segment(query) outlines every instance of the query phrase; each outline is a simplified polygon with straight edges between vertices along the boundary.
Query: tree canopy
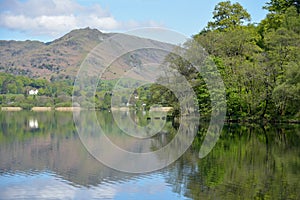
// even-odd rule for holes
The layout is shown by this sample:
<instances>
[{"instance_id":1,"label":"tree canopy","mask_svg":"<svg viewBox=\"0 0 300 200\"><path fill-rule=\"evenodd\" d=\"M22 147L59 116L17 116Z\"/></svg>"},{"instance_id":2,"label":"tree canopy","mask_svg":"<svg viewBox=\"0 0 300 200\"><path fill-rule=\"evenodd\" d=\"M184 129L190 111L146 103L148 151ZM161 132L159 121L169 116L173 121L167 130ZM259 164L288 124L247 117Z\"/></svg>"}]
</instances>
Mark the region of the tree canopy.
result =
<instances>
[{"instance_id":1,"label":"tree canopy","mask_svg":"<svg viewBox=\"0 0 300 200\"><path fill-rule=\"evenodd\" d=\"M288 8L292 6L296 8L299 14L300 10L300 0L271 0L271 1L267 3L267 4L264 8L271 12L272 13L284 13Z\"/></svg>"},{"instance_id":2,"label":"tree canopy","mask_svg":"<svg viewBox=\"0 0 300 200\"><path fill-rule=\"evenodd\" d=\"M250 19L250 15L246 14L246 10L240 5L230 3L229 1L221 2L215 7L213 14L214 21L207 24L208 31L203 31L193 37L198 42L203 46L213 59L221 72L226 89L227 107L227 118L255 120L262 118L269 120L300 119L300 85L299 74L300 58L299 54L300 50L300 16L297 9L299 5L298 1L276 0L271 0L265 8L269 10L269 15L257 25L249 24L245 24L241 20L238 24L236 19Z\"/></svg>"},{"instance_id":3,"label":"tree canopy","mask_svg":"<svg viewBox=\"0 0 300 200\"><path fill-rule=\"evenodd\" d=\"M208 23L207 28L210 30L231 28L243 25L244 23L249 22L251 21L251 17L249 13L238 3L233 4L229 1L223 1L225 2L221 2L216 5L213 13L213 17L214 21Z\"/></svg>"}]
</instances>

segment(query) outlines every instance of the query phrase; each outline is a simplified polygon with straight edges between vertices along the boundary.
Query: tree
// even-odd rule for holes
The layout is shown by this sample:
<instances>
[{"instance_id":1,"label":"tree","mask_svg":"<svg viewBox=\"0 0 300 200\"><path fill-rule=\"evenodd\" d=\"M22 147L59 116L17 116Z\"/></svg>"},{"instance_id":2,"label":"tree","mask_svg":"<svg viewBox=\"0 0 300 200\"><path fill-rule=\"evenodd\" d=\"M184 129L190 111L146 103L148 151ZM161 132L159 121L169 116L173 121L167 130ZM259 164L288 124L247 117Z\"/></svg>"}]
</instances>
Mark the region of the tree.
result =
<instances>
[{"instance_id":1,"label":"tree","mask_svg":"<svg viewBox=\"0 0 300 200\"><path fill-rule=\"evenodd\" d=\"M260 62L262 49L257 45L261 38L257 32L257 28L254 26L244 26L242 27L230 29L226 31L212 31L196 35L194 38L201 44L210 55L214 57L214 61L222 75L223 80L226 87L227 99L227 115L236 117L238 116L253 115L257 114L257 110L264 95L263 80L264 79L262 66Z\"/></svg>"},{"instance_id":2,"label":"tree","mask_svg":"<svg viewBox=\"0 0 300 200\"><path fill-rule=\"evenodd\" d=\"M284 16L282 26L289 30L290 30L298 34L300 34L300 15L297 11L295 7L289 7L286 11Z\"/></svg>"},{"instance_id":3,"label":"tree","mask_svg":"<svg viewBox=\"0 0 300 200\"><path fill-rule=\"evenodd\" d=\"M276 104L276 107L279 115L283 116L286 115L291 116L296 115L300 116L300 104L299 100L300 96L300 67L299 63L290 63L287 70L286 74L286 78L284 82L276 87L275 88L272 94L272 97Z\"/></svg>"},{"instance_id":4,"label":"tree","mask_svg":"<svg viewBox=\"0 0 300 200\"><path fill-rule=\"evenodd\" d=\"M299 24L300 4L300 0L272 0L263 8L271 12L267 14L267 16L259 25L262 32L265 32L269 30L276 30L282 26L284 25L294 29L298 29L299 31ZM292 21L292 23L289 22Z\"/></svg>"},{"instance_id":5,"label":"tree","mask_svg":"<svg viewBox=\"0 0 300 200\"><path fill-rule=\"evenodd\" d=\"M249 22L251 21L251 17L249 13L238 3L231 4L231 2L229 1L223 1L225 2L221 2L216 5L213 13L213 17L214 21L213 22L209 22L207 28L209 30L213 30L217 29L222 30L228 28L232 28L243 25L245 22Z\"/></svg>"},{"instance_id":6,"label":"tree","mask_svg":"<svg viewBox=\"0 0 300 200\"><path fill-rule=\"evenodd\" d=\"M292 6L296 8L298 13L300 13L300 0L271 0L270 2L266 3L268 5L264 6L264 9L266 9L272 13L276 13L280 14L285 13L285 12L288 8Z\"/></svg>"}]
</instances>

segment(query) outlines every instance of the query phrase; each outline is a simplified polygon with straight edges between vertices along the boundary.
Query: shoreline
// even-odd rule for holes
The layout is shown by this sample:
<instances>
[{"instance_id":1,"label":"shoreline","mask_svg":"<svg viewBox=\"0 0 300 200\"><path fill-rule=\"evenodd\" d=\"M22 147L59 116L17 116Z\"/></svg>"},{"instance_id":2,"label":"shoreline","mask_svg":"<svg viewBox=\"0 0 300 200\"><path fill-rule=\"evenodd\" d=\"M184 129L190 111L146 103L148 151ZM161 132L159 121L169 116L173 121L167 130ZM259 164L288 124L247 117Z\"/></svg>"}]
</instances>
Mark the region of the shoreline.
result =
<instances>
[{"instance_id":1,"label":"shoreline","mask_svg":"<svg viewBox=\"0 0 300 200\"><path fill-rule=\"evenodd\" d=\"M51 111L52 109L52 107L32 107L31 111L40 112L47 111Z\"/></svg>"},{"instance_id":2,"label":"shoreline","mask_svg":"<svg viewBox=\"0 0 300 200\"><path fill-rule=\"evenodd\" d=\"M1 111L20 111L24 109L20 107L1 107Z\"/></svg>"},{"instance_id":3,"label":"shoreline","mask_svg":"<svg viewBox=\"0 0 300 200\"><path fill-rule=\"evenodd\" d=\"M101 111L101 109L97 110L93 109L85 109L81 107L33 107L29 110L24 109L21 107L11 107L7 106L5 107L1 107L1 111L0 112L15 112L22 111L43 112L49 112L53 111L64 112L70 112L77 111L75 112L82 111ZM295 119L271 120L263 120L235 119L230 119L226 118L224 122L228 124L232 123L241 124L269 124L300 124L300 120ZM126 107L122 107L120 108L111 108L111 110L118 111L127 111L131 110ZM168 106L165 110L165 108L161 109L153 109L156 111L160 111L165 112L171 110ZM206 117L204 120L207 121Z\"/></svg>"},{"instance_id":4,"label":"shoreline","mask_svg":"<svg viewBox=\"0 0 300 200\"><path fill-rule=\"evenodd\" d=\"M76 111L85 110L80 107L33 107L29 110L24 109L21 107L1 107L1 111L9 112L22 111L26 111L41 112L58 111Z\"/></svg>"}]
</instances>

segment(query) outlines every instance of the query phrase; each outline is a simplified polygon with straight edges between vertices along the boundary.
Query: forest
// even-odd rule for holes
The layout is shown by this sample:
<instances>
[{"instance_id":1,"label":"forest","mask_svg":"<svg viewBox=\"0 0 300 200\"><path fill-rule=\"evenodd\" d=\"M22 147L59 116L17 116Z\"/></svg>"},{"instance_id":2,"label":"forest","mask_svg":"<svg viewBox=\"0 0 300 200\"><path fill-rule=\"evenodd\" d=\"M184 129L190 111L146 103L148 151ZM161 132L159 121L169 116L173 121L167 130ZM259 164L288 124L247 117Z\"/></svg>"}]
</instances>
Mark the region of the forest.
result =
<instances>
[{"instance_id":1,"label":"forest","mask_svg":"<svg viewBox=\"0 0 300 200\"><path fill-rule=\"evenodd\" d=\"M267 16L259 24L251 23L251 15L238 3L232 3L228 1L221 2L216 5L213 14L213 18L201 32L193 36L194 41L200 44L208 53L221 74L225 87L226 92L227 118L230 120L245 121L258 121L262 119L269 121L280 121L299 122L300 116L300 17L300 2L297 0L270 0L263 9L269 10ZM210 114L211 109L208 91L204 84L198 84L194 89L197 95L201 116ZM166 99L170 99L170 94L160 86L152 86L152 90L158 93L157 98L161 98ZM179 70L186 64L182 59L172 58L168 61L176 64ZM194 70L185 71L181 69L181 73L187 73L190 79L195 79ZM204 83L200 75L195 76L200 82ZM152 97L152 102L156 98Z\"/></svg>"},{"instance_id":2,"label":"forest","mask_svg":"<svg viewBox=\"0 0 300 200\"><path fill-rule=\"evenodd\" d=\"M212 19L202 31L192 37L193 41L198 43L203 47L217 67L224 83L226 92L227 116L228 120L247 121L259 121L263 119L267 121L279 121L300 122L300 116L300 4L299 0L271 0L261 9L265 9L269 12L260 23L252 23L250 14L243 8L241 4L224 1L217 4L214 9ZM5 106L18 106L28 109L34 106L71 106L72 94L78 92L78 88L73 88L73 80L69 79L61 80L32 79L24 76L15 76L5 73L0 73L0 105ZM136 105L160 103L178 108L178 103L171 92L159 85L154 85L137 89L140 99L136 101ZM179 71L191 80L197 80L198 84L194 87L202 116L209 115L211 111L210 97L202 77L191 69L182 69ZM96 109L109 109L111 92L115 80L101 80L94 96L90 97L91 101L95 100ZM170 55L167 62L180 66L187 65L184 61ZM32 88L36 88L40 90L37 96L28 96L28 90Z\"/></svg>"},{"instance_id":3,"label":"forest","mask_svg":"<svg viewBox=\"0 0 300 200\"><path fill-rule=\"evenodd\" d=\"M300 4L299 0L272 0L263 8L268 10L267 17L258 24L254 24L250 23L251 17L243 7L238 3L232 4L228 1L219 3L215 8L213 15L213 21L209 22L206 29L193 37L202 44L215 61L223 75L223 80L226 87L227 111L227 116L255 118L265 118L271 120L300 119L300 45Z\"/></svg>"}]
</instances>

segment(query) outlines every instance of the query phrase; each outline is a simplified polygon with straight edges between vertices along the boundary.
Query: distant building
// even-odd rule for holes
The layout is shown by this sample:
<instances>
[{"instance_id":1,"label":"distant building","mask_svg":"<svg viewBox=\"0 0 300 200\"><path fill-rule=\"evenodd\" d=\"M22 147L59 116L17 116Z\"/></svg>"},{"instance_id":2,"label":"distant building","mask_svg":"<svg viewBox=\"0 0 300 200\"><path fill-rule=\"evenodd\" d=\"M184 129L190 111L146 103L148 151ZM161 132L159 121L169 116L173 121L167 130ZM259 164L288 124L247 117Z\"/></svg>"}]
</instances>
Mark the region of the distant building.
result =
<instances>
[{"instance_id":1,"label":"distant building","mask_svg":"<svg viewBox=\"0 0 300 200\"><path fill-rule=\"evenodd\" d=\"M29 92L29 95L37 95L38 94L38 90L36 89L33 89L29 90L28 94Z\"/></svg>"}]
</instances>

